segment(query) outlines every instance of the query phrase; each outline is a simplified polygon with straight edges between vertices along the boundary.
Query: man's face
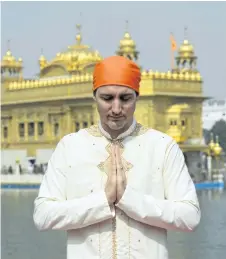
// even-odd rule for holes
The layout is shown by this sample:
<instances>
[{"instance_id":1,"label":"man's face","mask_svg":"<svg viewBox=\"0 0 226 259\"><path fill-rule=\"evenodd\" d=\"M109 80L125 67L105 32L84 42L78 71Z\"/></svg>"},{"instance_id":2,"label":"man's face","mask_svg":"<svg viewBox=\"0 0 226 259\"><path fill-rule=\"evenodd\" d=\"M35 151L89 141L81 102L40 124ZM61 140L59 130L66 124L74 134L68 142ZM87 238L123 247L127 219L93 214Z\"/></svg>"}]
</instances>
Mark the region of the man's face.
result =
<instances>
[{"instance_id":1,"label":"man's face","mask_svg":"<svg viewBox=\"0 0 226 259\"><path fill-rule=\"evenodd\" d=\"M101 120L102 126L109 131L110 135L114 131L123 131L127 129L132 124L134 112L135 111L137 98L135 91L127 87L121 86L104 86L97 89L96 95L95 99L97 103L97 107Z\"/></svg>"}]
</instances>

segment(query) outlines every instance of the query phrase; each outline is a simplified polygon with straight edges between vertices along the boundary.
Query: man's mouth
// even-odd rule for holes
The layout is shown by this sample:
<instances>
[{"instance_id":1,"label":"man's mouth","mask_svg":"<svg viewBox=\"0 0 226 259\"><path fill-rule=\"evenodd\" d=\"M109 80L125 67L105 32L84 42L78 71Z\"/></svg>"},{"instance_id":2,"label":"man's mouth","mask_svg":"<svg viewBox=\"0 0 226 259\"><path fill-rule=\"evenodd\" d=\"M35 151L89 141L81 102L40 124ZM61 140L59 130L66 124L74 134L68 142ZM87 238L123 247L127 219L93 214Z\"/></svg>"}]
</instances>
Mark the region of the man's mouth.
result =
<instances>
[{"instance_id":1,"label":"man's mouth","mask_svg":"<svg viewBox=\"0 0 226 259\"><path fill-rule=\"evenodd\" d=\"M110 119L116 121L121 120L125 117L122 116L118 117L114 117L110 116Z\"/></svg>"}]
</instances>

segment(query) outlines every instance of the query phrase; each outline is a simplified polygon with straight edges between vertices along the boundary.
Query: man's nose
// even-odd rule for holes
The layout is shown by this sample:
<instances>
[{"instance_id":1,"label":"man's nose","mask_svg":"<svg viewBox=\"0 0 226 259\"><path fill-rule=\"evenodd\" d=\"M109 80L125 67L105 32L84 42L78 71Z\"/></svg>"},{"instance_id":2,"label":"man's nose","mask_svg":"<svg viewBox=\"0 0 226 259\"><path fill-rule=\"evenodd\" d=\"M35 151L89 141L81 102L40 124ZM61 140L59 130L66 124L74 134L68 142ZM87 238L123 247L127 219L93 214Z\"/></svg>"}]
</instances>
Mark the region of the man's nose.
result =
<instances>
[{"instance_id":1,"label":"man's nose","mask_svg":"<svg viewBox=\"0 0 226 259\"><path fill-rule=\"evenodd\" d=\"M121 104L119 100L114 100L112 104L112 112L115 114L120 114L122 109Z\"/></svg>"}]
</instances>

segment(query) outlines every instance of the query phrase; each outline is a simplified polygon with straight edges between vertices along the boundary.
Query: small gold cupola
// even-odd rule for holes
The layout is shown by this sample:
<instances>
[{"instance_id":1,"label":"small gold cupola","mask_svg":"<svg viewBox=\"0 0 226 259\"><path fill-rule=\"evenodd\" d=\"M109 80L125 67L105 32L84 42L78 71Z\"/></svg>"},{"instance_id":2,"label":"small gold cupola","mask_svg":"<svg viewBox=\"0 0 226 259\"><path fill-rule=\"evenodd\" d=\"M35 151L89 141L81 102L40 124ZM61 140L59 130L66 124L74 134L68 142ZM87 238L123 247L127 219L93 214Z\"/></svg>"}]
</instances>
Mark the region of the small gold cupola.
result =
<instances>
[{"instance_id":1,"label":"small gold cupola","mask_svg":"<svg viewBox=\"0 0 226 259\"><path fill-rule=\"evenodd\" d=\"M184 40L180 47L179 46L178 54L176 58L176 61L177 67L175 70L182 73L190 73L188 72L194 73L198 72L196 68L197 60L197 56L195 56L194 48L192 44L189 42L187 34L187 27L185 27L184 34Z\"/></svg>"},{"instance_id":2,"label":"small gold cupola","mask_svg":"<svg viewBox=\"0 0 226 259\"><path fill-rule=\"evenodd\" d=\"M19 58L17 61L16 59L12 54L11 50L10 49L10 41L8 41L8 49L1 62L1 75L3 80L14 80L22 78L22 72L23 68L22 64L23 64L22 58Z\"/></svg>"},{"instance_id":3,"label":"small gold cupola","mask_svg":"<svg viewBox=\"0 0 226 259\"><path fill-rule=\"evenodd\" d=\"M132 60L136 61L138 58L139 53L136 49L136 44L134 40L132 39L128 29L128 21L126 21L126 31L125 31L123 39L121 40L120 41L119 47L117 51L116 52L117 55L126 57Z\"/></svg>"},{"instance_id":4,"label":"small gold cupola","mask_svg":"<svg viewBox=\"0 0 226 259\"><path fill-rule=\"evenodd\" d=\"M43 49L41 49L41 56L39 58L39 62L40 70L44 68L48 65L48 63L43 53Z\"/></svg>"}]
</instances>

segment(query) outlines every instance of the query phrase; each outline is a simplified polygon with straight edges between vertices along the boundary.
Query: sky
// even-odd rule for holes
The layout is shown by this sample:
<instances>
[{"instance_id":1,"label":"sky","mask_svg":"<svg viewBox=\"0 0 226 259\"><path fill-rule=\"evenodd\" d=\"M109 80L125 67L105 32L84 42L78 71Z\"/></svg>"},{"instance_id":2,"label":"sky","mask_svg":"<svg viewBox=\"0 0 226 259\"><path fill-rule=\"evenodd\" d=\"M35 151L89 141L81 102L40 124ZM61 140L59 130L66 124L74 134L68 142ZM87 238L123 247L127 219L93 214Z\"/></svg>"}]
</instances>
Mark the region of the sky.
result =
<instances>
[{"instance_id":1,"label":"sky","mask_svg":"<svg viewBox=\"0 0 226 259\"><path fill-rule=\"evenodd\" d=\"M102 56L106 57L114 54L124 34L127 19L129 31L140 52L139 63L145 69L164 72L169 70L171 62L170 55L170 45L169 36L172 31L179 46L184 40L184 27L188 28L188 39L193 45L198 58L197 66L204 80L203 87L204 95L219 99L226 98L226 2L2 2L1 7L1 56L7 51L7 41L10 40L10 48L14 57L23 59L24 71L24 76L30 78L35 76L39 71L38 60L42 50L48 61L55 57L58 52L66 50L68 46L75 43L76 29L76 24L81 23L83 43L89 45L94 49L99 51Z\"/></svg>"}]
</instances>

